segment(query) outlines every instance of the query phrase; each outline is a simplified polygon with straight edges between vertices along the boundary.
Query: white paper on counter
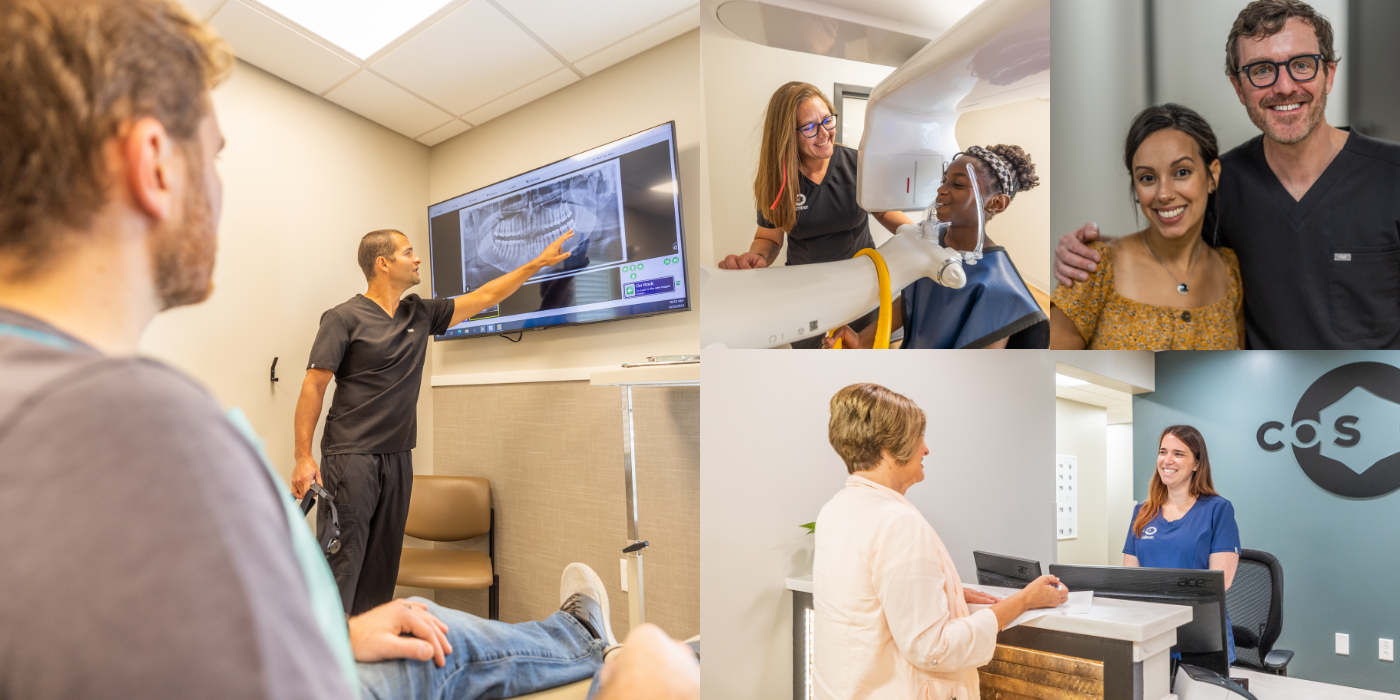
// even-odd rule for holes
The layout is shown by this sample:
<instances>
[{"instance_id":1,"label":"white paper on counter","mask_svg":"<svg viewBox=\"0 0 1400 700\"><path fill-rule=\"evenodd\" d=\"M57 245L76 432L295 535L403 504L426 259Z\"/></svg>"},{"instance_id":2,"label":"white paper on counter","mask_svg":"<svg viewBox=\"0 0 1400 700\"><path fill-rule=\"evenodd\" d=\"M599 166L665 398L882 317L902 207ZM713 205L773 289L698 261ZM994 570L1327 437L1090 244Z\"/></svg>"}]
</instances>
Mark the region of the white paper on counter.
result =
<instances>
[{"instance_id":1,"label":"white paper on counter","mask_svg":"<svg viewBox=\"0 0 1400 700\"><path fill-rule=\"evenodd\" d=\"M1091 613L1093 597L1093 591L1077 591L1069 593L1067 602L1054 608L1030 610L1015 618L1005 629L1011 628L1053 613L1069 615L1081 615ZM990 605L969 605L969 612L975 612L991 607Z\"/></svg>"}]
</instances>

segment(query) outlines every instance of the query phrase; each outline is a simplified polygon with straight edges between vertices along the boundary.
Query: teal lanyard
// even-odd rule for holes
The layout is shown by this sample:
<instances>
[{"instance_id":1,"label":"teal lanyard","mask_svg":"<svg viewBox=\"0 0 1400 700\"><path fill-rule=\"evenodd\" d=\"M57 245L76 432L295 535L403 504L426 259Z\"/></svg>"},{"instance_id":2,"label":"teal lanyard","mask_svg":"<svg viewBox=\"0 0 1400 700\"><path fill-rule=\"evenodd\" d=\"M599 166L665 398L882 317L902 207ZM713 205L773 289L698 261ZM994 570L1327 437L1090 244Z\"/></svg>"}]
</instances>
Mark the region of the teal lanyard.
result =
<instances>
[{"instance_id":1,"label":"teal lanyard","mask_svg":"<svg viewBox=\"0 0 1400 700\"><path fill-rule=\"evenodd\" d=\"M0 335L6 335L19 338L46 345L65 351L73 351L73 345L70 341L50 333L26 327L10 324L0 323Z\"/></svg>"}]
</instances>

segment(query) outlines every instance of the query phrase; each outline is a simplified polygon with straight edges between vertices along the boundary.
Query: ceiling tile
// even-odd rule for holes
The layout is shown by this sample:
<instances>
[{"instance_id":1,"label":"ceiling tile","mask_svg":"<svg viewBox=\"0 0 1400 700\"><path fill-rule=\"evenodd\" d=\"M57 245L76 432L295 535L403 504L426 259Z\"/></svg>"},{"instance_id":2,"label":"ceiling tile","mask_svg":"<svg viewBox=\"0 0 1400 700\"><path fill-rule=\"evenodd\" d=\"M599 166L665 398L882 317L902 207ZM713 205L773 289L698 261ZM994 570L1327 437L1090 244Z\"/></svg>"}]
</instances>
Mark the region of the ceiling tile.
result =
<instances>
[{"instance_id":1,"label":"ceiling tile","mask_svg":"<svg viewBox=\"0 0 1400 700\"><path fill-rule=\"evenodd\" d=\"M575 62L575 66L586 74L591 75L611 66L699 27L700 17L700 9L696 7L649 28L592 54Z\"/></svg>"},{"instance_id":2,"label":"ceiling tile","mask_svg":"<svg viewBox=\"0 0 1400 700\"><path fill-rule=\"evenodd\" d=\"M527 104L579 80L578 76L572 71L566 68L562 68L547 76L492 101L462 116L465 121L479 125Z\"/></svg>"},{"instance_id":3,"label":"ceiling tile","mask_svg":"<svg viewBox=\"0 0 1400 700\"><path fill-rule=\"evenodd\" d=\"M456 114L466 113L562 67L558 59L485 0L473 0L398 47L372 65L374 70Z\"/></svg>"},{"instance_id":4,"label":"ceiling tile","mask_svg":"<svg viewBox=\"0 0 1400 700\"><path fill-rule=\"evenodd\" d=\"M358 65L276 20L238 0L230 0L213 18L212 23L219 32L233 47L239 58L315 94L321 93L356 70Z\"/></svg>"},{"instance_id":5,"label":"ceiling tile","mask_svg":"<svg viewBox=\"0 0 1400 700\"><path fill-rule=\"evenodd\" d=\"M416 140L423 144L431 147L462 133L471 128L470 126L459 120L455 119L447 124L421 135Z\"/></svg>"},{"instance_id":6,"label":"ceiling tile","mask_svg":"<svg viewBox=\"0 0 1400 700\"><path fill-rule=\"evenodd\" d=\"M222 0L181 0L181 4L185 6L193 15L203 20L207 20L209 16L218 6Z\"/></svg>"},{"instance_id":7,"label":"ceiling tile","mask_svg":"<svg viewBox=\"0 0 1400 700\"><path fill-rule=\"evenodd\" d=\"M569 61L573 62L691 7L696 8L696 26L698 26L698 3L694 0L613 0L609 2L579 2L575 0L496 0L500 5Z\"/></svg>"},{"instance_id":8,"label":"ceiling tile","mask_svg":"<svg viewBox=\"0 0 1400 700\"><path fill-rule=\"evenodd\" d=\"M452 116L412 95L379 76L367 71L362 71L327 94L327 99L410 138L414 138L447 122Z\"/></svg>"}]
</instances>

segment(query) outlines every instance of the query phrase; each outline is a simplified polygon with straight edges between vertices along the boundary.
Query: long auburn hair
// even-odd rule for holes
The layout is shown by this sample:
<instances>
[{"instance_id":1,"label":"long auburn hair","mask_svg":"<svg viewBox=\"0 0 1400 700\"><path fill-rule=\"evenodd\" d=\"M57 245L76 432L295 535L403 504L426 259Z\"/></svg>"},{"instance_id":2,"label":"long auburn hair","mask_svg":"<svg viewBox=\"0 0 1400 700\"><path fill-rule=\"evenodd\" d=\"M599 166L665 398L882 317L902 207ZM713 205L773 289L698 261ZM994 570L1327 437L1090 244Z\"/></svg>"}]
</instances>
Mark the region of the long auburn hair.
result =
<instances>
[{"instance_id":1,"label":"long auburn hair","mask_svg":"<svg viewBox=\"0 0 1400 700\"><path fill-rule=\"evenodd\" d=\"M829 111L834 112L833 104L820 89L808 83L794 81L785 84L776 90L771 97L765 112L757 173L754 184L755 203L760 213L777 228L783 231L790 231L797 221L797 196L800 191L799 154L799 133L797 129L796 116L799 105L814 97L821 99Z\"/></svg>"},{"instance_id":2,"label":"long auburn hair","mask_svg":"<svg viewBox=\"0 0 1400 700\"><path fill-rule=\"evenodd\" d=\"M1219 495L1213 487L1207 450L1203 435L1195 428L1188 425L1173 425L1164 429L1159 439L1159 451L1162 440L1169 434L1182 441L1193 454L1196 464L1196 469L1193 473L1189 491L1193 498ZM1136 537L1141 537L1145 526L1160 513L1168 495L1167 488L1161 480L1159 471L1154 467L1153 475L1150 481L1148 499L1143 503L1131 528Z\"/></svg>"}]
</instances>

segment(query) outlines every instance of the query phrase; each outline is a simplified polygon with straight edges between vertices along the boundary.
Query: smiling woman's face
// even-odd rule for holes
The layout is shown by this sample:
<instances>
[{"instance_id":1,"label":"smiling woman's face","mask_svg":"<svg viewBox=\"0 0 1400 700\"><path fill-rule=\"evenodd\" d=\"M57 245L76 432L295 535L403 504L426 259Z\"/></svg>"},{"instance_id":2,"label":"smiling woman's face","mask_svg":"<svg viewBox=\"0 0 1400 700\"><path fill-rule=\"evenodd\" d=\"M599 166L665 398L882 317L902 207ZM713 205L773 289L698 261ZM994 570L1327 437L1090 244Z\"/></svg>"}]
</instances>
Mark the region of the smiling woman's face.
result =
<instances>
[{"instance_id":1,"label":"smiling woman's face","mask_svg":"<svg viewBox=\"0 0 1400 700\"><path fill-rule=\"evenodd\" d=\"M1196 468L1196 458L1188 446L1176 436L1169 433L1163 437L1159 447L1159 453L1157 461L1157 472L1162 482L1169 490L1184 484L1189 483Z\"/></svg>"},{"instance_id":2,"label":"smiling woman's face","mask_svg":"<svg viewBox=\"0 0 1400 700\"><path fill-rule=\"evenodd\" d=\"M976 201L972 189L972 180L966 168L975 161L970 157L963 154L950 163L946 169L935 200L935 212L939 220L957 225L976 225L977 221ZM990 199L987 182L979 180L978 184L984 201ZM975 164L973 172L978 172Z\"/></svg>"},{"instance_id":3,"label":"smiling woman's face","mask_svg":"<svg viewBox=\"0 0 1400 700\"><path fill-rule=\"evenodd\" d=\"M810 139L799 133L797 140L801 154L804 160L830 159L834 151L834 133L818 126ZM818 124L831 114L821 97L812 97L799 105L796 114L795 129L807 124Z\"/></svg>"},{"instance_id":4,"label":"smiling woman's face","mask_svg":"<svg viewBox=\"0 0 1400 700\"><path fill-rule=\"evenodd\" d=\"M1178 238L1193 230L1198 231L1206 213L1210 189L1220 166L1203 163L1199 147L1193 138L1176 129L1164 129L1153 133L1143 140L1133 157L1133 175L1134 189L1141 209L1153 229L1166 238Z\"/></svg>"}]
</instances>

